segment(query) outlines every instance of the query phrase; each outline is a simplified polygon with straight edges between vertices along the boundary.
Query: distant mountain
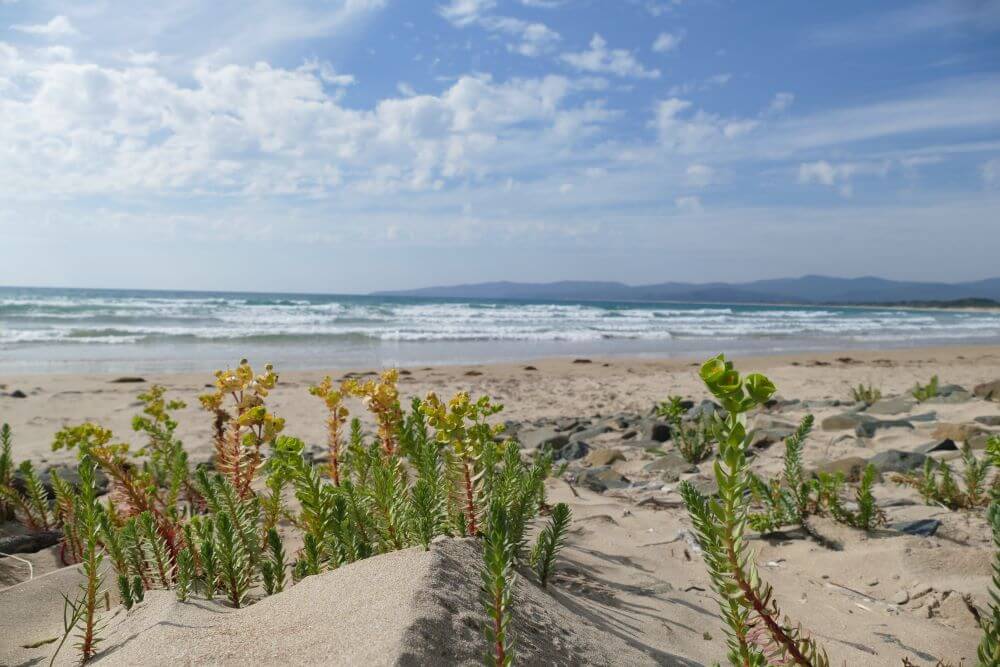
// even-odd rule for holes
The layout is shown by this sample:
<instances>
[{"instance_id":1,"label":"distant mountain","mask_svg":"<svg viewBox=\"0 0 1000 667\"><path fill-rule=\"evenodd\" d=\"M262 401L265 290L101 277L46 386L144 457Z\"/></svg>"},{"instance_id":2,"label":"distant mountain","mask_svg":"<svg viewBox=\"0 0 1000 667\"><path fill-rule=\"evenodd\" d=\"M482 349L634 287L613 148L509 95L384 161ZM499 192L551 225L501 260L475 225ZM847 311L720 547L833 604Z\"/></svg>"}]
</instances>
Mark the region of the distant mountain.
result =
<instances>
[{"instance_id":1,"label":"distant mountain","mask_svg":"<svg viewBox=\"0 0 1000 667\"><path fill-rule=\"evenodd\" d=\"M569 281L546 283L497 282L376 292L377 296L402 296L485 299L551 300L583 301L592 300L621 301L666 301L689 302L837 304L884 304L910 302L946 302L967 299L981 299L1000 300L1000 278L958 283L895 281L874 277L842 278L808 275L803 277L764 280L742 283L683 283L677 282L632 286L617 282Z\"/></svg>"}]
</instances>

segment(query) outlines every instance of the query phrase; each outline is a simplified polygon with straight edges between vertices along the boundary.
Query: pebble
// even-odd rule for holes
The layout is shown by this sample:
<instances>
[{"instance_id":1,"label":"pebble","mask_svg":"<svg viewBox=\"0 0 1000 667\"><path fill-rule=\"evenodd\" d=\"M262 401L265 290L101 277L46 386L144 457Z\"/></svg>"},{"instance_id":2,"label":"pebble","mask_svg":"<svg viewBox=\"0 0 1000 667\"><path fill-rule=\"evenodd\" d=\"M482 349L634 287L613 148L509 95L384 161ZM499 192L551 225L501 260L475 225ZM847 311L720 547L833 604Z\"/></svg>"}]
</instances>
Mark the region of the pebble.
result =
<instances>
[{"instance_id":1,"label":"pebble","mask_svg":"<svg viewBox=\"0 0 1000 667\"><path fill-rule=\"evenodd\" d=\"M904 590L899 590L892 599L893 603L898 605L902 605L909 601L909 594Z\"/></svg>"}]
</instances>

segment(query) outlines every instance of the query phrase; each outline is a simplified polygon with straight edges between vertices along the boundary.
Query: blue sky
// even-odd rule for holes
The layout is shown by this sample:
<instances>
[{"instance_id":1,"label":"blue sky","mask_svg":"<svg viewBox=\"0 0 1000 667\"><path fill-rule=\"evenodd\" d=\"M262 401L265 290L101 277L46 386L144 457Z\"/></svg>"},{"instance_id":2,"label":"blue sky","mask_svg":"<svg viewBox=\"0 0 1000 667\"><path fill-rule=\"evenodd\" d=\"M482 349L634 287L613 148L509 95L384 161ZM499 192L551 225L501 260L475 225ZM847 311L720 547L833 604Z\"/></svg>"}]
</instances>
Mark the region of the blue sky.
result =
<instances>
[{"instance_id":1,"label":"blue sky","mask_svg":"<svg viewBox=\"0 0 1000 667\"><path fill-rule=\"evenodd\" d=\"M112 0L0 0L0 284L344 292L487 280L621 280L627 282L742 280L813 273L960 280L1000 275L1000 1L846 2L730 2L719 0L364 0L135 3Z\"/></svg>"}]
</instances>

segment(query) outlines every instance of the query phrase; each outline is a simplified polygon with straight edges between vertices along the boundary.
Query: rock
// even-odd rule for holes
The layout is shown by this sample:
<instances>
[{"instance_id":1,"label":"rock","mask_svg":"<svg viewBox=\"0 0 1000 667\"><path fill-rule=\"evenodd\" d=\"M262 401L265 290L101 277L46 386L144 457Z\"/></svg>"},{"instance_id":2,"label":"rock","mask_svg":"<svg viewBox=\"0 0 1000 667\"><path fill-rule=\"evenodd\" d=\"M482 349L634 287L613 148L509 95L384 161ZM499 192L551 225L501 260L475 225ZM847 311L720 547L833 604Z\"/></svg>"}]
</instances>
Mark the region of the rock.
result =
<instances>
[{"instance_id":1,"label":"rock","mask_svg":"<svg viewBox=\"0 0 1000 667\"><path fill-rule=\"evenodd\" d=\"M27 553L34 553L57 544L63 535L61 531L42 531L19 535L0 537L0 553L6 554Z\"/></svg>"},{"instance_id":2,"label":"rock","mask_svg":"<svg viewBox=\"0 0 1000 667\"><path fill-rule=\"evenodd\" d=\"M687 420L696 420L701 419L703 415L712 415L718 413L722 416L725 416L725 412L719 404L707 399L688 410L684 418Z\"/></svg>"},{"instance_id":3,"label":"rock","mask_svg":"<svg viewBox=\"0 0 1000 667\"><path fill-rule=\"evenodd\" d=\"M625 460L624 454L619 450L611 448L612 449L598 449L590 451L583 460L585 464L596 467L608 466L615 462Z\"/></svg>"},{"instance_id":4,"label":"rock","mask_svg":"<svg viewBox=\"0 0 1000 667\"><path fill-rule=\"evenodd\" d=\"M988 415L986 416L975 417L974 421L985 426L994 427L1000 426L1000 415Z\"/></svg>"},{"instance_id":5,"label":"rock","mask_svg":"<svg viewBox=\"0 0 1000 667\"><path fill-rule=\"evenodd\" d=\"M873 438L879 430L890 428L903 428L914 429L913 425L908 420L880 420L869 417L868 420L861 421L855 428L855 436L860 437Z\"/></svg>"},{"instance_id":6,"label":"rock","mask_svg":"<svg viewBox=\"0 0 1000 667\"><path fill-rule=\"evenodd\" d=\"M825 418L821 423L821 428L826 431L854 429L860 424L865 421L873 421L875 418L856 412L846 412Z\"/></svg>"},{"instance_id":7,"label":"rock","mask_svg":"<svg viewBox=\"0 0 1000 667\"><path fill-rule=\"evenodd\" d=\"M530 448L541 449L545 447L549 447L555 450L561 448L570 442L567 434L558 432L555 428L551 427L542 428L518 434L519 441L523 447Z\"/></svg>"},{"instance_id":8,"label":"rock","mask_svg":"<svg viewBox=\"0 0 1000 667\"><path fill-rule=\"evenodd\" d=\"M894 415L909 412L918 404L914 399L907 397L901 396L892 398L884 398L877 401L867 408L865 412L869 414L890 415Z\"/></svg>"},{"instance_id":9,"label":"rock","mask_svg":"<svg viewBox=\"0 0 1000 667\"><path fill-rule=\"evenodd\" d=\"M557 451L555 456L555 460L570 461L578 460L585 457L591 450L590 446L585 442L578 440L573 440Z\"/></svg>"},{"instance_id":10,"label":"rock","mask_svg":"<svg viewBox=\"0 0 1000 667\"><path fill-rule=\"evenodd\" d=\"M846 481L855 483L859 482L864 469L867 465L867 461L861 457L851 456L819 464L812 473L821 472L829 474L842 473Z\"/></svg>"},{"instance_id":11,"label":"rock","mask_svg":"<svg viewBox=\"0 0 1000 667\"><path fill-rule=\"evenodd\" d=\"M934 535L942 523L936 519L920 519L922 520L906 521L893 523L888 526L889 529L905 534L924 537L929 537Z\"/></svg>"},{"instance_id":12,"label":"rock","mask_svg":"<svg viewBox=\"0 0 1000 667\"><path fill-rule=\"evenodd\" d=\"M569 435L569 442L584 441L588 441L598 436L611 431L612 429L610 425L606 424L602 424L597 426L583 429L575 432Z\"/></svg>"},{"instance_id":13,"label":"rock","mask_svg":"<svg viewBox=\"0 0 1000 667\"><path fill-rule=\"evenodd\" d=\"M110 381L110 383L145 383L146 381L143 377L129 376L122 376L124 377L119 377Z\"/></svg>"},{"instance_id":14,"label":"rock","mask_svg":"<svg viewBox=\"0 0 1000 667\"><path fill-rule=\"evenodd\" d=\"M914 451L924 454L928 454L933 452L950 451L957 451L959 448L953 440L949 439L944 439L931 442L918 446Z\"/></svg>"},{"instance_id":15,"label":"rock","mask_svg":"<svg viewBox=\"0 0 1000 667\"><path fill-rule=\"evenodd\" d=\"M570 418L559 418L556 422L554 427L556 431L563 432L574 432L581 426L581 422L579 420Z\"/></svg>"},{"instance_id":16,"label":"rock","mask_svg":"<svg viewBox=\"0 0 1000 667\"><path fill-rule=\"evenodd\" d=\"M698 467L684 460L682 456L675 451L671 451L649 463L642 469L646 472L655 473L659 473L663 481L668 482L675 482L679 480L681 474L697 472Z\"/></svg>"},{"instance_id":17,"label":"rock","mask_svg":"<svg viewBox=\"0 0 1000 667\"><path fill-rule=\"evenodd\" d=\"M963 442L974 436L988 432L980 426L973 424L939 423L936 428L932 432L932 437L940 439L950 439L959 442Z\"/></svg>"},{"instance_id":18,"label":"rock","mask_svg":"<svg viewBox=\"0 0 1000 667\"><path fill-rule=\"evenodd\" d=\"M794 433L796 429L761 429L753 432L751 436L750 447L758 449L765 449L776 443L780 442Z\"/></svg>"},{"instance_id":19,"label":"rock","mask_svg":"<svg viewBox=\"0 0 1000 667\"><path fill-rule=\"evenodd\" d=\"M936 421L937 417L936 412L929 412L916 415L907 416L906 421L913 422L932 422Z\"/></svg>"},{"instance_id":20,"label":"rock","mask_svg":"<svg viewBox=\"0 0 1000 667\"><path fill-rule=\"evenodd\" d=\"M608 490L628 487L630 483L626 478L619 473L608 466L603 466L584 470L577 476L577 483L589 489L598 493L602 493Z\"/></svg>"},{"instance_id":21,"label":"rock","mask_svg":"<svg viewBox=\"0 0 1000 667\"><path fill-rule=\"evenodd\" d=\"M988 400L1000 402L1000 379L975 386L973 390L974 395L985 400Z\"/></svg>"},{"instance_id":22,"label":"rock","mask_svg":"<svg viewBox=\"0 0 1000 667\"><path fill-rule=\"evenodd\" d=\"M972 399L972 394L964 390L956 391L946 394L940 394L925 401L926 404L942 404L946 405L951 404L957 404L966 402Z\"/></svg>"},{"instance_id":23,"label":"rock","mask_svg":"<svg viewBox=\"0 0 1000 667\"><path fill-rule=\"evenodd\" d=\"M708 476L698 475L687 480L693 487L704 495L709 496L713 496L718 494L718 482L714 476Z\"/></svg>"},{"instance_id":24,"label":"rock","mask_svg":"<svg viewBox=\"0 0 1000 667\"><path fill-rule=\"evenodd\" d=\"M784 420L777 419L767 415L759 415L752 421L751 430L777 430L794 431L797 427L797 425Z\"/></svg>"},{"instance_id":25,"label":"rock","mask_svg":"<svg viewBox=\"0 0 1000 667\"><path fill-rule=\"evenodd\" d=\"M893 604L901 605L905 604L910 600L909 595L906 590L901 590L896 593L892 599Z\"/></svg>"},{"instance_id":26,"label":"rock","mask_svg":"<svg viewBox=\"0 0 1000 667\"><path fill-rule=\"evenodd\" d=\"M589 364L593 362L589 359L583 358L578 358L573 360L572 364Z\"/></svg>"},{"instance_id":27,"label":"rock","mask_svg":"<svg viewBox=\"0 0 1000 667\"><path fill-rule=\"evenodd\" d=\"M666 421L651 419L641 421L639 430L642 439L660 442L665 442L670 439L671 435L670 425Z\"/></svg>"},{"instance_id":28,"label":"rock","mask_svg":"<svg viewBox=\"0 0 1000 667\"><path fill-rule=\"evenodd\" d=\"M869 463L875 466L876 470L881 473L892 472L898 472L903 473L923 467L927 458L924 454L917 452L908 452L892 449L879 453L869 459Z\"/></svg>"},{"instance_id":29,"label":"rock","mask_svg":"<svg viewBox=\"0 0 1000 667\"><path fill-rule=\"evenodd\" d=\"M39 478L50 497L55 495L51 485L51 475L53 471L57 472L62 479L78 488L80 482L79 471L77 465L63 464L51 465L46 471L39 472ZM95 471L95 484L98 496L107 492L109 483L107 475L98 467ZM15 471L13 483L14 488L19 491L24 491L24 477L19 471Z\"/></svg>"}]
</instances>

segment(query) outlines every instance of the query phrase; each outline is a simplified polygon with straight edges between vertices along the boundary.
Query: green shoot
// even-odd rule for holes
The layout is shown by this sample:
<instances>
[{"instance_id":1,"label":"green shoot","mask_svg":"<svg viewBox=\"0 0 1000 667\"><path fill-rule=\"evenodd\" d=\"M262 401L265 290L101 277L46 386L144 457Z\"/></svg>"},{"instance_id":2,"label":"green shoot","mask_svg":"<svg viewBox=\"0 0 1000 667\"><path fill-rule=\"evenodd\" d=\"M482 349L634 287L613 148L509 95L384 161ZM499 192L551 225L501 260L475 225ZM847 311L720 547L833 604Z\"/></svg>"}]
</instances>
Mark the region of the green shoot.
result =
<instances>
[{"instance_id":1,"label":"green shoot","mask_svg":"<svg viewBox=\"0 0 1000 667\"><path fill-rule=\"evenodd\" d=\"M923 402L937 396L939 385L938 376L934 375L926 385L916 383L910 393L919 402Z\"/></svg>"},{"instance_id":2,"label":"green shoot","mask_svg":"<svg viewBox=\"0 0 1000 667\"><path fill-rule=\"evenodd\" d=\"M571 517L571 511L565 503L558 503L553 507L549 524L540 532L531 555L531 561L542 587L545 588L554 568L556 557L564 545Z\"/></svg>"}]
</instances>

